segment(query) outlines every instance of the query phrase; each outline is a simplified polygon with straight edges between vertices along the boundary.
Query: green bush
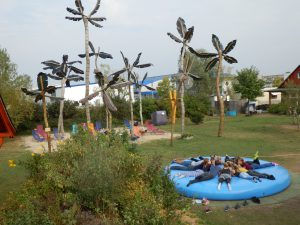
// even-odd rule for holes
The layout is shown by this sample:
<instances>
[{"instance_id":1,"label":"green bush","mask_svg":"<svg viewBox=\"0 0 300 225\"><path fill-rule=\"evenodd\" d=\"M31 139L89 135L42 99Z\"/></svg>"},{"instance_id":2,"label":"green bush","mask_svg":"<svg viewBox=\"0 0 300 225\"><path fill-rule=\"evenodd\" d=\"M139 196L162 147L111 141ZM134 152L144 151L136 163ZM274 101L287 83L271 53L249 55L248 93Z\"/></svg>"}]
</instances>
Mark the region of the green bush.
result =
<instances>
[{"instance_id":1,"label":"green bush","mask_svg":"<svg viewBox=\"0 0 300 225\"><path fill-rule=\"evenodd\" d=\"M145 161L141 156L130 151L130 145L127 133L113 133L106 135L99 134L95 137L80 129L78 134L58 146L58 151L41 155L33 155L20 165L26 166L30 173L30 178L20 192L13 193L3 205L0 215L0 224L23 224L18 222L20 218L28 224L86 224L86 220L84 215L88 214L90 219L97 221L104 217L107 224L175 224L178 219L175 212L180 207L177 201L178 197L173 184L163 172L159 156Z\"/></svg>"},{"instance_id":2,"label":"green bush","mask_svg":"<svg viewBox=\"0 0 300 225\"><path fill-rule=\"evenodd\" d=\"M288 113L289 107L288 105L283 103L278 103L280 104L274 104L269 106L268 111L270 113L274 114L278 114L283 115Z\"/></svg>"},{"instance_id":3,"label":"green bush","mask_svg":"<svg viewBox=\"0 0 300 225\"><path fill-rule=\"evenodd\" d=\"M198 124L197 125L203 122L204 116L201 112L190 112L189 115L189 117L192 123L193 122L194 124Z\"/></svg>"}]
</instances>

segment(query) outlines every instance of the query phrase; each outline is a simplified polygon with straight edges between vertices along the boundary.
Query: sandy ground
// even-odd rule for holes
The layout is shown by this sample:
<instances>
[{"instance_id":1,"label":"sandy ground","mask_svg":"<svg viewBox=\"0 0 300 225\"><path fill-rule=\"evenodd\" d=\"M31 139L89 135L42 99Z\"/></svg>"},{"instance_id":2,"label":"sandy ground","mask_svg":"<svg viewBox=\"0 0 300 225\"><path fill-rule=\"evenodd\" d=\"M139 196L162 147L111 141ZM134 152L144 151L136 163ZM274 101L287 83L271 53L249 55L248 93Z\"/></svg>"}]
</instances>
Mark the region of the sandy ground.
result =
<instances>
[{"instance_id":1,"label":"sandy ground","mask_svg":"<svg viewBox=\"0 0 300 225\"><path fill-rule=\"evenodd\" d=\"M41 142L36 141L31 135L29 136L22 136L20 142L21 140L21 143L26 149L35 153L39 153L47 152L48 150L48 145L47 141ZM144 134L141 138L136 141L137 144L140 144L156 140L163 139L170 139L170 135L172 135L168 132L163 133L165 134L156 134L148 133ZM57 148L57 145L60 141L55 140L53 136L52 137L51 145L54 152ZM69 133L65 133L65 139L71 138ZM174 134L174 138L176 138L180 136L180 134Z\"/></svg>"}]
</instances>

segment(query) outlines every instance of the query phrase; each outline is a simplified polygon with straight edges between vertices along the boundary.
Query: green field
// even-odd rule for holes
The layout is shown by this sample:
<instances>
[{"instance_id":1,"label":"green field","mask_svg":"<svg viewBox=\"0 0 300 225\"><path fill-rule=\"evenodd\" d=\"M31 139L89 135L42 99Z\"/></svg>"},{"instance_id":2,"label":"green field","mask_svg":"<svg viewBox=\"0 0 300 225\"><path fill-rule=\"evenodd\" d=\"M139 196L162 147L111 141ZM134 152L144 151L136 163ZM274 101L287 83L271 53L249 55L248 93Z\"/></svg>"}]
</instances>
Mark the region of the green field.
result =
<instances>
[{"instance_id":1,"label":"green field","mask_svg":"<svg viewBox=\"0 0 300 225\"><path fill-rule=\"evenodd\" d=\"M193 140L176 140L173 147L170 147L169 140L164 140L154 141L137 146L137 151L145 157L157 154L161 155L164 165L167 165L173 158L184 158L193 156L214 154L221 155L229 154L227 155L251 156L259 149L261 158L270 161L275 161L289 169L292 176L292 185L284 192L274 196L261 199L262 205L251 204L238 210L232 209L227 212L223 212L223 207L227 204L234 206L237 202L211 202L210 206L214 212L205 215L203 206L192 206L188 209L189 215L189 224L215 224L213 225L226 224L234 225L243 224L276 224L281 225L300 224L300 147L299 143L300 139L300 131L293 125L290 117L284 116L262 115L256 115L251 117L240 116L231 118L226 117L224 137L217 137L218 118L214 117L207 117L204 123L199 125L194 125L187 121L186 132L194 135ZM17 190L26 178L26 172L21 167L9 168L6 162L10 159L18 160L25 157L24 148L20 143L20 138L6 141L0 151L0 203L9 191ZM170 126L161 126L162 129L169 130ZM179 132L180 128L178 123L175 131Z\"/></svg>"},{"instance_id":2,"label":"green field","mask_svg":"<svg viewBox=\"0 0 300 225\"><path fill-rule=\"evenodd\" d=\"M170 147L169 141L164 140L148 143L138 146L139 152L146 156L156 154L160 154L165 165L175 158L185 158L193 156L215 154L219 155L248 156L252 156L258 149L262 159L270 161L275 161L289 169L292 176L292 185L285 191L277 195L261 199L261 205L257 205L249 201L250 204L237 210L231 209L227 212L223 211L224 206L228 205L232 207L239 202L231 201L215 201L210 203L213 212L205 215L203 206L191 206L189 211L193 213L195 218L199 218L197 223L220 225L221 224L235 225L244 224L276 224L281 225L300 224L300 151L300 132L292 122L291 118L286 116L260 115L256 115L251 117L242 116L230 118L226 117L224 137L217 137L218 119L210 117L203 124L197 125L190 124L187 120L186 132L194 135L193 140L176 140L174 147ZM162 126L163 129L169 130L169 126ZM180 127L177 123L177 132L180 132Z\"/></svg>"}]
</instances>

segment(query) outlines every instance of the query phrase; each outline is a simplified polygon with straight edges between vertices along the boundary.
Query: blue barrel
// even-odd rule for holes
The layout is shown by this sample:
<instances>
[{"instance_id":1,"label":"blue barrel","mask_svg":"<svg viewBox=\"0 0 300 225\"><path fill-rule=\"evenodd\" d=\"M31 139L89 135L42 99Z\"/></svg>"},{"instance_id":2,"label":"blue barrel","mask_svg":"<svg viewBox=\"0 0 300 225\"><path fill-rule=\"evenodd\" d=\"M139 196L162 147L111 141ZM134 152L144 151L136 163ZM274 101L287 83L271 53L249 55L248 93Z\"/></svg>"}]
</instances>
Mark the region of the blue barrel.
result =
<instances>
[{"instance_id":1,"label":"blue barrel","mask_svg":"<svg viewBox=\"0 0 300 225\"><path fill-rule=\"evenodd\" d=\"M233 117L237 116L237 112L235 110L233 111L227 111L226 115L229 116Z\"/></svg>"}]
</instances>

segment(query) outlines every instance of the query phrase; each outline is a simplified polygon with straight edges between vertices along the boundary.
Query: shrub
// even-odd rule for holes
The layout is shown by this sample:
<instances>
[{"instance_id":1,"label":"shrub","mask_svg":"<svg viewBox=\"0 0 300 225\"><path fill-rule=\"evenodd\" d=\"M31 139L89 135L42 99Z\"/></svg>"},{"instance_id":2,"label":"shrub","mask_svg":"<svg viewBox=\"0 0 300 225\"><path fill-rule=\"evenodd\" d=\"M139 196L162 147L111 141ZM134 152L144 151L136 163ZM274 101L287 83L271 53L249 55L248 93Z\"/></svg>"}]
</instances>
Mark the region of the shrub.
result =
<instances>
[{"instance_id":1,"label":"shrub","mask_svg":"<svg viewBox=\"0 0 300 225\"><path fill-rule=\"evenodd\" d=\"M189 117L191 121L192 122L198 125L199 124L203 122L204 116L201 112L190 112L189 115Z\"/></svg>"},{"instance_id":2,"label":"shrub","mask_svg":"<svg viewBox=\"0 0 300 225\"><path fill-rule=\"evenodd\" d=\"M268 111L270 113L283 115L288 113L289 106L288 105L283 103L278 103L280 104L274 104L269 106Z\"/></svg>"},{"instance_id":3,"label":"shrub","mask_svg":"<svg viewBox=\"0 0 300 225\"><path fill-rule=\"evenodd\" d=\"M20 218L28 224L86 224L86 215L88 214L90 219L95 221L105 217L106 224L175 224L177 219L175 211L179 206L177 202L178 196L172 183L163 172L159 156L151 159L145 164L141 156L129 151L128 134L118 133L112 133L107 135L99 134L95 137L80 129L78 134L58 146L58 150L49 154L32 156L22 164L30 171L30 178L20 192L13 193L4 205L3 209L0 214L0 224L19 224Z\"/></svg>"}]
</instances>

